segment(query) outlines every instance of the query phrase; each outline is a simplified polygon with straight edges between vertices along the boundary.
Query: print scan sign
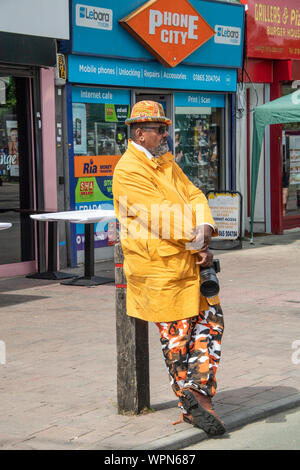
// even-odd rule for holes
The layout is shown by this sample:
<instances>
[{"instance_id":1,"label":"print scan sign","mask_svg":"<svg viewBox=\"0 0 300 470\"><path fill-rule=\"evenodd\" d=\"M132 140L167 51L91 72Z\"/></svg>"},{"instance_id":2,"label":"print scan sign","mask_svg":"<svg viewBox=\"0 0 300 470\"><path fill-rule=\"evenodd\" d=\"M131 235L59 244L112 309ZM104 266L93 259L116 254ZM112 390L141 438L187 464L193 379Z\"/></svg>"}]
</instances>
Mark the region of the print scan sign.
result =
<instances>
[{"instance_id":1,"label":"print scan sign","mask_svg":"<svg viewBox=\"0 0 300 470\"><path fill-rule=\"evenodd\" d=\"M240 223L241 213L240 215L241 198L239 193L235 193L227 192L221 193L210 192L207 196L209 205L219 233L218 237L214 237L213 240L236 240L240 235Z\"/></svg>"},{"instance_id":2,"label":"print scan sign","mask_svg":"<svg viewBox=\"0 0 300 470\"><path fill-rule=\"evenodd\" d=\"M118 22L126 29L149 51L166 67L174 67L184 60L188 56L215 35L214 29L210 26L193 6L186 0L151 0Z\"/></svg>"}]
</instances>

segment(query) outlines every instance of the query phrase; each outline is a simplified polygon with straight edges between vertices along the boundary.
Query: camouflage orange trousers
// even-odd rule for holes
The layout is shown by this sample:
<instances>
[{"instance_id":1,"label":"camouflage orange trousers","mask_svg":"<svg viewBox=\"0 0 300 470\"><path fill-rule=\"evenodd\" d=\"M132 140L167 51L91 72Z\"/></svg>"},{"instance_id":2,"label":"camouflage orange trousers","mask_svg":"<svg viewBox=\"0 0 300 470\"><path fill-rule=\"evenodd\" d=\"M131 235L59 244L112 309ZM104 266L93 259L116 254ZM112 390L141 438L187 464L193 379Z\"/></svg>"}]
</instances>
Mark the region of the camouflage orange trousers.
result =
<instances>
[{"instance_id":1,"label":"camouflage orange trousers","mask_svg":"<svg viewBox=\"0 0 300 470\"><path fill-rule=\"evenodd\" d=\"M171 322L156 323L160 332L160 338L163 353L169 373L172 388L176 396L182 388L188 387L201 392L211 397L215 395L217 385L216 378L216 374L221 355L221 343L224 327L223 313L220 305L210 306L208 310L201 311L198 316Z\"/></svg>"}]
</instances>

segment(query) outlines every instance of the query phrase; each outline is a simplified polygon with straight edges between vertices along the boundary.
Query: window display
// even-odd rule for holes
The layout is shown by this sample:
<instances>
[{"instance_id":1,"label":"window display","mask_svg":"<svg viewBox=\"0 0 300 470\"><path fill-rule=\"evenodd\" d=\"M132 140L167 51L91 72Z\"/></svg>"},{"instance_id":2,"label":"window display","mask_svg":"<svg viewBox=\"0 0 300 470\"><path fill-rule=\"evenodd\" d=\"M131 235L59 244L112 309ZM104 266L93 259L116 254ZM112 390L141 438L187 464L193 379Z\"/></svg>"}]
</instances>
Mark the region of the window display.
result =
<instances>
[{"instance_id":1,"label":"window display","mask_svg":"<svg viewBox=\"0 0 300 470\"><path fill-rule=\"evenodd\" d=\"M300 216L300 138L299 123L289 123L281 125L283 129L282 134L282 198L283 216ZM282 95L285 96L295 91L291 82L284 82L282 85Z\"/></svg>"},{"instance_id":2,"label":"window display","mask_svg":"<svg viewBox=\"0 0 300 470\"><path fill-rule=\"evenodd\" d=\"M78 210L104 208L113 209L112 180L114 168L126 149L128 139L127 134L128 130L125 121L130 113L130 92L126 90L113 90L94 88L74 87L72 93L73 101L72 105L73 121L74 174L74 178L71 178L71 206ZM98 256L96 249L106 247L112 244L111 234L115 232L115 226L103 224L95 224L95 250L96 260ZM84 225L76 224L76 252L84 249Z\"/></svg>"},{"instance_id":3,"label":"window display","mask_svg":"<svg viewBox=\"0 0 300 470\"><path fill-rule=\"evenodd\" d=\"M216 107L194 106L175 106L175 159L178 164L193 183L205 193L211 190L220 190L220 182L222 137L220 132L222 116L222 110ZM194 97L189 95L188 100L190 105L192 98L198 103L201 102L200 95Z\"/></svg>"},{"instance_id":4,"label":"window display","mask_svg":"<svg viewBox=\"0 0 300 470\"><path fill-rule=\"evenodd\" d=\"M300 132L296 131L287 131L283 131L283 140L282 138L283 147L282 151L283 157L282 196L283 204L283 216L291 216L300 215Z\"/></svg>"},{"instance_id":5,"label":"window display","mask_svg":"<svg viewBox=\"0 0 300 470\"><path fill-rule=\"evenodd\" d=\"M18 126L16 118L16 106L15 85L15 81L14 77L0 77L0 158L0 166L1 182L6 181L18 181L19 173L18 133Z\"/></svg>"}]
</instances>

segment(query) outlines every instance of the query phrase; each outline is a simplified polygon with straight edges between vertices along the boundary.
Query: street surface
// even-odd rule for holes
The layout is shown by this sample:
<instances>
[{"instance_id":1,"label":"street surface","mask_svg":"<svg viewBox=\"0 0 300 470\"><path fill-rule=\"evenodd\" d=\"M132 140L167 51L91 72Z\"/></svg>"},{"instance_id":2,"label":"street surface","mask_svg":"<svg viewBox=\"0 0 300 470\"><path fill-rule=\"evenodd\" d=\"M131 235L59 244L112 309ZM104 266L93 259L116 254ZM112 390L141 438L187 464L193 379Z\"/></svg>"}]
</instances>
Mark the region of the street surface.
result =
<instances>
[{"instance_id":1,"label":"street surface","mask_svg":"<svg viewBox=\"0 0 300 470\"><path fill-rule=\"evenodd\" d=\"M27 278L22 276L0 280L0 354L0 397L0 450L76 450L80 449L123 450L177 450L204 441L215 449L218 443L233 448L235 435L242 436L250 423L256 421L254 437L259 435L257 420L267 418L264 435L278 426L280 438L293 427L288 423L294 414L290 410L300 406L300 297L299 284L300 228L279 236L255 237L255 246L244 240L242 250L217 251L216 256L221 260L221 271L218 275L221 287L221 300L225 318L225 327L220 368L217 373L218 388L214 401L215 410L229 429L228 435L221 439L208 439L206 434L186 423L172 425L180 418L176 399L171 389L156 325L149 324L150 401L151 411L138 416L117 413L117 368L115 306L116 289L113 282L92 288L80 286L63 285L58 282ZM113 275L115 262L111 261L96 263L95 275ZM273 415L285 409L284 421L276 423ZM82 275L83 266L73 269L74 274ZM245 442L249 446L256 445L249 439ZM287 440L291 446L295 433ZM276 448L275 436L271 445Z\"/></svg>"},{"instance_id":2,"label":"street surface","mask_svg":"<svg viewBox=\"0 0 300 470\"><path fill-rule=\"evenodd\" d=\"M252 423L242 428L227 434L222 437L206 440L192 446L187 447L183 450L300 450L300 408L277 414L259 422Z\"/></svg>"}]
</instances>

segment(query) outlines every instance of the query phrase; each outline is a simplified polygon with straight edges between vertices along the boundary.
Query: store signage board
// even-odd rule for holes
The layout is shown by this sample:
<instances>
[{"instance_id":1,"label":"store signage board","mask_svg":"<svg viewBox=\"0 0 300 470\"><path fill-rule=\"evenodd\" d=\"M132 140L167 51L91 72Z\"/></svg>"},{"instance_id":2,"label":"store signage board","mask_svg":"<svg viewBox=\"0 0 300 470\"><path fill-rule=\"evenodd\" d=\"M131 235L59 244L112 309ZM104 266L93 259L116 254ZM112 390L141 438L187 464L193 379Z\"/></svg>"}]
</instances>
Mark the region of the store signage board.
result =
<instances>
[{"instance_id":1,"label":"store signage board","mask_svg":"<svg viewBox=\"0 0 300 470\"><path fill-rule=\"evenodd\" d=\"M237 84L237 74L236 69L226 69L218 67L194 67L180 64L176 68L172 69L166 68L162 65L157 63L149 63L92 57L72 55L68 57L68 73L69 81L73 83L85 83L115 86L141 87L154 88L183 89L210 91L218 91L235 92Z\"/></svg>"},{"instance_id":2,"label":"store signage board","mask_svg":"<svg viewBox=\"0 0 300 470\"><path fill-rule=\"evenodd\" d=\"M121 105L130 105L130 91L121 89L102 89L90 87L72 87L72 101L79 103L117 103Z\"/></svg>"},{"instance_id":3,"label":"store signage board","mask_svg":"<svg viewBox=\"0 0 300 470\"><path fill-rule=\"evenodd\" d=\"M57 39L63 39L68 40L70 36L69 31L69 1L67 0L16 0L1 1L0 27L0 31L4 32Z\"/></svg>"},{"instance_id":4,"label":"store signage board","mask_svg":"<svg viewBox=\"0 0 300 470\"><path fill-rule=\"evenodd\" d=\"M235 193L227 192L221 193L210 192L207 195L209 205L219 233L217 237L214 237L214 240L236 240L240 235L240 224L241 216L240 212L241 200L239 193Z\"/></svg>"},{"instance_id":5,"label":"store signage board","mask_svg":"<svg viewBox=\"0 0 300 470\"><path fill-rule=\"evenodd\" d=\"M131 59L139 61L153 61L159 54L160 50L153 55L153 46L157 46L163 38L162 45L166 53L175 47L176 55L172 54L172 61L176 56L175 67L181 61L188 64L239 68L242 64L244 15L244 7L238 4L231 4L220 2L213 2L206 0L152 0L152 6L142 9L150 3L143 0L130 0L123 2L116 0L73 0L72 21L72 39L71 52L75 54L84 54L105 57ZM143 39L143 44L129 33L119 22L137 10L141 11L140 15L149 15L152 10L151 23L149 16L146 23L137 16L131 21L137 21L141 28L139 34L145 34L149 37L154 38L153 42ZM168 9L164 11L162 17L162 6L165 2ZM204 25L207 32L202 36Z\"/></svg>"},{"instance_id":6,"label":"store signage board","mask_svg":"<svg viewBox=\"0 0 300 470\"><path fill-rule=\"evenodd\" d=\"M118 22L127 30L155 57L166 67L175 67L193 52L215 35L215 31L189 2L188 0L150 0L133 12Z\"/></svg>"},{"instance_id":7,"label":"store signage board","mask_svg":"<svg viewBox=\"0 0 300 470\"><path fill-rule=\"evenodd\" d=\"M300 15L299 0L248 0L247 21L247 57L271 59L300 59Z\"/></svg>"},{"instance_id":8,"label":"store signage board","mask_svg":"<svg viewBox=\"0 0 300 470\"><path fill-rule=\"evenodd\" d=\"M174 100L175 107L225 107L225 96L222 94L215 94L193 93L175 93Z\"/></svg>"}]
</instances>

